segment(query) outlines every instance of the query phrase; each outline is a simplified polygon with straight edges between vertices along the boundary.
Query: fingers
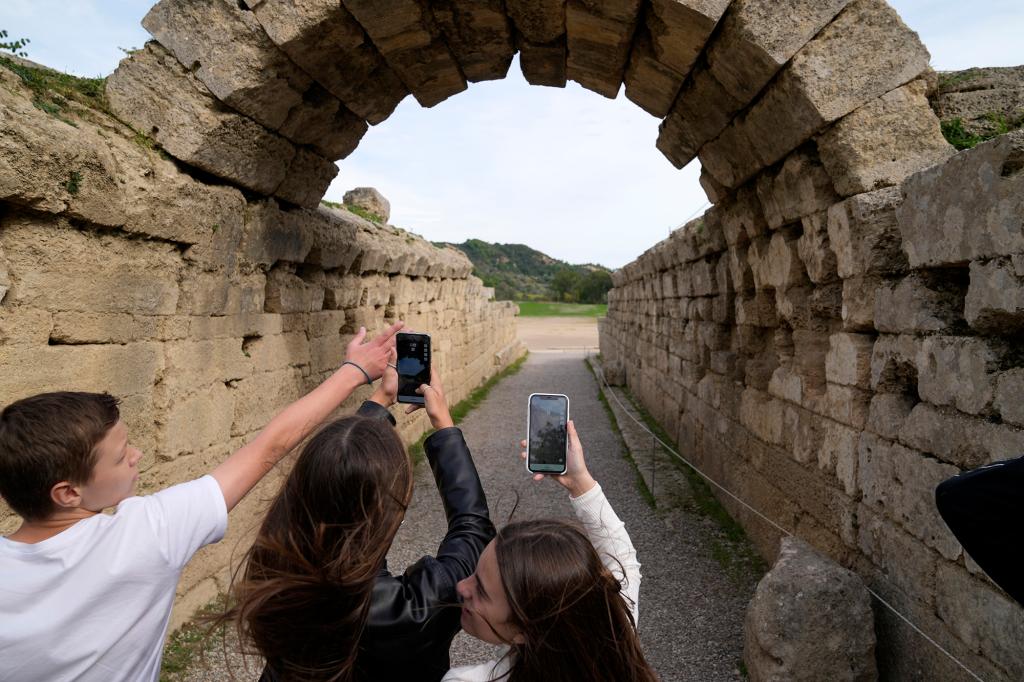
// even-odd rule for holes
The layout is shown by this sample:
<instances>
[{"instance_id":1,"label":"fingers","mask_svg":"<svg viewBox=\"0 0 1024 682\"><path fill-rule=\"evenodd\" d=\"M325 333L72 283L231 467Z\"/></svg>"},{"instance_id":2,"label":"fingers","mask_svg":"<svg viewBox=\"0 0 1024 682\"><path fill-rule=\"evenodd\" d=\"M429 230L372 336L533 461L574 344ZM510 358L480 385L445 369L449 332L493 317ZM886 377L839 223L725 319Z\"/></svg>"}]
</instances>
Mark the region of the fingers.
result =
<instances>
[{"instance_id":1,"label":"fingers","mask_svg":"<svg viewBox=\"0 0 1024 682\"><path fill-rule=\"evenodd\" d=\"M353 338L348 345L349 348L357 347L362 344L366 336L366 328L363 326L361 326L356 334Z\"/></svg>"},{"instance_id":2,"label":"fingers","mask_svg":"<svg viewBox=\"0 0 1024 682\"><path fill-rule=\"evenodd\" d=\"M544 476L544 474L536 474L533 476L533 480L538 481L539 481L543 480Z\"/></svg>"},{"instance_id":3,"label":"fingers","mask_svg":"<svg viewBox=\"0 0 1024 682\"><path fill-rule=\"evenodd\" d=\"M572 420L568 420L568 432L571 444L576 447L582 448L579 438Z\"/></svg>"},{"instance_id":4,"label":"fingers","mask_svg":"<svg viewBox=\"0 0 1024 682\"><path fill-rule=\"evenodd\" d=\"M527 446L527 441L526 439L522 439L520 442L520 447L522 448L526 448ZM525 457L525 453L524 451L524 455Z\"/></svg>"},{"instance_id":5,"label":"fingers","mask_svg":"<svg viewBox=\"0 0 1024 682\"><path fill-rule=\"evenodd\" d=\"M411 414L416 411L421 409L425 406L413 404L407 407L404 414Z\"/></svg>"},{"instance_id":6,"label":"fingers","mask_svg":"<svg viewBox=\"0 0 1024 682\"><path fill-rule=\"evenodd\" d=\"M392 340L396 333L404 327L404 321L398 321L389 327L372 341L379 346L383 346Z\"/></svg>"}]
</instances>

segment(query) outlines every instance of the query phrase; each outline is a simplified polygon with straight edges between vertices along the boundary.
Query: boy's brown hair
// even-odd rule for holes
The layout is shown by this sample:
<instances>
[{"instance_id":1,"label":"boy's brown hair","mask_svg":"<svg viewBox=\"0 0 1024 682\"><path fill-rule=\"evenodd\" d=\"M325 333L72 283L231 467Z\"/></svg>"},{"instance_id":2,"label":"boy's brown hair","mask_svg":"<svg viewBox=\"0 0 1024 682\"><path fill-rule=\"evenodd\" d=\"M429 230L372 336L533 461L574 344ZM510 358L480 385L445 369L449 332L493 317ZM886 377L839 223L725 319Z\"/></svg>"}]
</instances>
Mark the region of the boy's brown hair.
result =
<instances>
[{"instance_id":1,"label":"boy's brown hair","mask_svg":"<svg viewBox=\"0 0 1024 682\"><path fill-rule=\"evenodd\" d=\"M56 392L37 395L14 402L0 412L0 496L25 520L38 520L50 516L55 509L50 494L51 488L60 481L82 484L90 481L97 456L95 448L120 418L117 399L108 394L77 392Z\"/></svg>"}]
</instances>

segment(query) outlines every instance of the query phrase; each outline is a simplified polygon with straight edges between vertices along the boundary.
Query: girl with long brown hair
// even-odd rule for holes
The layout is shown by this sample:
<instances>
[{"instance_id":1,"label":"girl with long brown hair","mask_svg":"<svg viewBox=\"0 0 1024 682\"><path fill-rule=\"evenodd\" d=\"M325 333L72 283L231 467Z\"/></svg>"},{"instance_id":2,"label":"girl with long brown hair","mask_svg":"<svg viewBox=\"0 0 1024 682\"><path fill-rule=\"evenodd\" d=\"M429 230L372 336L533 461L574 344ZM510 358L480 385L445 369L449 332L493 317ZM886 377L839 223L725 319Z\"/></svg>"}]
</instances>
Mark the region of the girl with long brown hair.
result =
<instances>
[{"instance_id":1,"label":"girl with long brown hair","mask_svg":"<svg viewBox=\"0 0 1024 682\"><path fill-rule=\"evenodd\" d=\"M463 605L461 621L464 631L484 641L509 647L502 658L479 665L454 668L444 676L444 682L488 682L496 679L511 682L656 682L658 678L644 657L636 631L638 598L641 577L635 551L627 532L585 465L583 449L574 426L570 420L567 472L553 478L569 491L574 512L583 528L559 520L532 520L507 524L484 550L474 574L459 583L458 590Z\"/></svg>"},{"instance_id":2,"label":"girl with long brown hair","mask_svg":"<svg viewBox=\"0 0 1024 682\"><path fill-rule=\"evenodd\" d=\"M438 680L449 667L448 648L459 627L459 612L449 606L457 600L456 584L472 573L483 548L494 535L482 487L461 431L454 427L438 376L420 388L434 432L423 444L448 517L448 530L435 556L425 556L396 577L389 572L385 558L412 497L412 463L393 427L394 419L386 408L395 403L398 374L390 368L374 395L353 415L327 424L305 445L266 516L231 590L232 606L218 621L235 621L241 639L266 660L263 682L325 681L352 682L399 679Z\"/></svg>"}]
</instances>

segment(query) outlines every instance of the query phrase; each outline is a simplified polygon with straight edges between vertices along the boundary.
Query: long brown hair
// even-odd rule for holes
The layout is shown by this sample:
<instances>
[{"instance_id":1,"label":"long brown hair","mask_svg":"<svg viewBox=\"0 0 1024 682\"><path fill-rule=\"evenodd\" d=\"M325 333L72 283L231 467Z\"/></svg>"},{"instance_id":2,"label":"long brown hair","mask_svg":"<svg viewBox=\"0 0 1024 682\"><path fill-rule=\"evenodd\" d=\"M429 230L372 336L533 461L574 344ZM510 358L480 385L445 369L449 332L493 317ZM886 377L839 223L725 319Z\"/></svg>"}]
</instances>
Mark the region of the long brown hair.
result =
<instances>
[{"instance_id":1,"label":"long brown hair","mask_svg":"<svg viewBox=\"0 0 1024 682\"><path fill-rule=\"evenodd\" d=\"M591 542L580 529L568 523L555 520L529 520L509 524L499 531L495 541L495 551L503 588L511 610L510 621L521 633L523 642L511 644L512 667L508 674L509 682L656 682L657 676L644 657L636 631L633 616L622 596L620 582L602 562Z\"/></svg>"},{"instance_id":2,"label":"long brown hair","mask_svg":"<svg viewBox=\"0 0 1024 682\"><path fill-rule=\"evenodd\" d=\"M347 416L325 426L306 444L267 514L253 544L245 556L244 575L235 574L231 592L231 607L217 618L217 622L235 621L242 641L255 647L281 679L338 682L360 679L356 664L360 638L369 610L373 585L409 502L412 489L412 471L407 452L392 427L378 420Z\"/></svg>"}]
</instances>

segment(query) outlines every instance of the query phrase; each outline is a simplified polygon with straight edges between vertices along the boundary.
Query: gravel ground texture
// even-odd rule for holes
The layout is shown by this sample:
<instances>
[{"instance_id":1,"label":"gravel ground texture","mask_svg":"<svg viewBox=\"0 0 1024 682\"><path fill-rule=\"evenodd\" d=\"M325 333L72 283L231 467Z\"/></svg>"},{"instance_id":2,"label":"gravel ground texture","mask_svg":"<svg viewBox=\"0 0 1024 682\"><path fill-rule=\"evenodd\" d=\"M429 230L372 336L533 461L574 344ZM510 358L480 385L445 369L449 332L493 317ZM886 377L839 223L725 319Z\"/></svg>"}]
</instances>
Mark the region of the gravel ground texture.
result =
<instances>
[{"instance_id":1,"label":"gravel ground texture","mask_svg":"<svg viewBox=\"0 0 1024 682\"><path fill-rule=\"evenodd\" d=\"M514 508L514 519L572 517L567 493L553 481L533 482L520 459L518 441L525 436L527 397L532 392L566 393L570 399L570 411L583 444L589 468L624 522L638 551L642 575L639 608L639 630L646 654L664 682L741 680L742 629L745 612L759 576L751 571L726 570L712 551L719 530L712 521L690 510L686 480L676 478L676 503L665 503L666 496L659 494L657 509L642 492L637 473L621 436L599 399L598 383L587 368L582 351L533 352L519 373L503 380L460 424L478 467L496 525L507 523ZM445 518L429 467L417 466L414 499L388 557L390 570L399 572L425 554L433 554L446 529ZM256 680L260 668L249 661L249 671L229 644L225 655L219 645L179 680ZM460 633L451 649L453 666L494 659L497 649Z\"/></svg>"}]
</instances>

